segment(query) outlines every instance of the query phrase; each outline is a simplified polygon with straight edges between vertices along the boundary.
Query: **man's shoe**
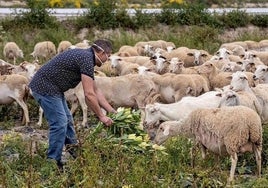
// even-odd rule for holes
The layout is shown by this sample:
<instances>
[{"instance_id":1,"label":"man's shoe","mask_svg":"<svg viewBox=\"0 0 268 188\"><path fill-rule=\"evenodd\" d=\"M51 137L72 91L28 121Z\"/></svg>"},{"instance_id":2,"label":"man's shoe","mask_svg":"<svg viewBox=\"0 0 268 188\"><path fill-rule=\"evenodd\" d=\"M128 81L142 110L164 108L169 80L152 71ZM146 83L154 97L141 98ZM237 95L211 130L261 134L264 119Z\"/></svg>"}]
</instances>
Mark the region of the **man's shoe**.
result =
<instances>
[{"instance_id":1,"label":"man's shoe","mask_svg":"<svg viewBox=\"0 0 268 188\"><path fill-rule=\"evenodd\" d=\"M59 172L63 172L64 163L62 161L58 161L54 159L50 158L46 159L50 162L51 162L57 165L57 167L59 171Z\"/></svg>"},{"instance_id":2,"label":"man's shoe","mask_svg":"<svg viewBox=\"0 0 268 188\"><path fill-rule=\"evenodd\" d=\"M70 152L69 153L75 160L78 156L79 148L79 145L77 144L70 144L66 145L66 152Z\"/></svg>"}]
</instances>

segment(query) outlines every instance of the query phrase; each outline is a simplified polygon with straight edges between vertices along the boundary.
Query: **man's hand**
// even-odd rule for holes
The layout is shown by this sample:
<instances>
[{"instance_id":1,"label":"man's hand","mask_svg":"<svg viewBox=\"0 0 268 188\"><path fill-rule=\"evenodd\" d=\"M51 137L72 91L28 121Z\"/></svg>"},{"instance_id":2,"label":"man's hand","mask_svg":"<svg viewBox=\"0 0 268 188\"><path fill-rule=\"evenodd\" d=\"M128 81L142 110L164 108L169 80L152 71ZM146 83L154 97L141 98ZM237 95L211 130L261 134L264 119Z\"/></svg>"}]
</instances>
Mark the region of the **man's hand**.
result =
<instances>
[{"instance_id":1,"label":"man's hand","mask_svg":"<svg viewBox=\"0 0 268 188\"><path fill-rule=\"evenodd\" d=\"M101 122L105 124L107 126L108 126L112 125L113 121L112 119L106 116L103 116L99 118Z\"/></svg>"}]
</instances>

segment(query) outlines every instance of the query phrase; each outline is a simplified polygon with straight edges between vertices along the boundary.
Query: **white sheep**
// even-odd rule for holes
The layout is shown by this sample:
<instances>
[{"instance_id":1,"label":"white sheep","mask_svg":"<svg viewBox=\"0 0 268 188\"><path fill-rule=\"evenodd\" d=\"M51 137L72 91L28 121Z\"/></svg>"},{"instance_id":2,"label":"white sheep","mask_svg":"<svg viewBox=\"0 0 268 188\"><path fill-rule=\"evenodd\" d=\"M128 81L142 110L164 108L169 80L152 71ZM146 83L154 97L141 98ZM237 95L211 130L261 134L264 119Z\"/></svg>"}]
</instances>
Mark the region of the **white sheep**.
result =
<instances>
[{"instance_id":1,"label":"white sheep","mask_svg":"<svg viewBox=\"0 0 268 188\"><path fill-rule=\"evenodd\" d=\"M258 65L256 68L255 73L254 71L253 79L256 80L260 80L261 83L268 83L268 66L266 65Z\"/></svg>"},{"instance_id":2,"label":"white sheep","mask_svg":"<svg viewBox=\"0 0 268 188\"><path fill-rule=\"evenodd\" d=\"M250 87L245 75L244 72L239 72L235 73L236 76L234 80L233 78L231 84L231 89L235 91L245 91L251 93L252 93L257 97L258 101L261 106L261 114L260 114L263 124L266 124L268 121L268 97L267 92L268 94L268 84L258 84L258 85L254 87Z\"/></svg>"},{"instance_id":3,"label":"white sheep","mask_svg":"<svg viewBox=\"0 0 268 188\"><path fill-rule=\"evenodd\" d=\"M4 47L3 52L4 57L8 60L12 60L14 65L16 64L16 59L19 58L24 58L24 56L23 52L15 42L7 42Z\"/></svg>"},{"instance_id":4,"label":"white sheep","mask_svg":"<svg viewBox=\"0 0 268 188\"><path fill-rule=\"evenodd\" d=\"M249 50L251 51L247 51L245 54L244 59L254 59L256 61L261 61L263 64L268 65L268 53L265 51L259 51Z\"/></svg>"},{"instance_id":5,"label":"white sheep","mask_svg":"<svg viewBox=\"0 0 268 188\"><path fill-rule=\"evenodd\" d=\"M71 45L72 47L72 43L69 41L63 40L65 41L61 41L58 46L57 51L58 54L70 48Z\"/></svg>"},{"instance_id":6,"label":"white sheep","mask_svg":"<svg viewBox=\"0 0 268 188\"><path fill-rule=\"evenodd\" d=\"M4 75L0 76L0 104L11 104L15 101L20 105L23 110L23 119L22 123L26 125L27 126L28 125L30 121L28 108L26 104L26 101L28 94L29 96L28 80L27 78L21 75L16 74L12 74L10 75Z\"/></svg>"},{"instance_id":7,"label":"white sheep","mask_svg":"<svg viewBox=\"0 0 268 188\"><path fill-rule=\"evenodd\" d=\"M184 97L179 101L174 103L166 104L155 102L157 103L147 104L144 109L145 113L145 117L143 121L145 130L146 130L152 139L154 136L155 130L158 126L158 121L180 120L187 116L188 115L193 111L199 108L209 108L218 107L222 102L222 97L221 95L222 91L209 91L197 97L190 96L186 96Z\"/></svg>"},{"instance_id":8,"label":"white sheep","mask_svg":"<svg viewBox=\"0 0 268 188\"><path fill-rule=\"evenodd\" d=\"M184 62L180 59L176 57L174 57L170 60L168 69L170 73L179 74L196 74L198 73L196 67L197 66L191 67L184 67Z\"/></svg>"},{"instance_id":9,"label":"white sheep","mask_svg":"<svg viewBox=\"0 0 268 188\"><path fill-rule=\"evenodd\" d=\"M138 56L139 54L136 47L128 45L124 45L120 47L117 53L118 56L126 57L133 56Z\"/></svg>"},{"instance_id":10,"label":"white sheep","mask_svg":"<svg viewBox=\"0 0 268 188\"><path fill-rule=\"evenodd\" d=\"M260 51L268 51L268 40L266 39L259 41Z\"/></svg>"},{"instance_id":11,"label":"white sheep","mask_svg":"<svg viewBox=\"0 0 268 188\"><path fill-rule=\"evenodd\" d=\"M155 138L155 142L159 144L163 143L168 137L180 135L184 135L190 138L193 138L195 142L200 144L202 147L202 156L205 157L205 149L206 149L220 156L225 155L229 155L231 158L231 167L230 171L229 182L233 181L238 159L238 154L253 151L256 159L257 169L257 175L261 176L261 163L262 141L262 124L259 115L251 109L243 106L237 106L233 107L227 107L207 109L198 109L194 111L186 118L179 121L165 122L160 125Z\"/></svg>"},{"instance_id":12,"label":"white sheep","mask_svg":"<svg viewBox=\"0 0 268 188\"><path fill-rule=\"evenodd\" d=\"M218 88L222 88L230 84L232 77L232 73L230 72L224 72L220 70L215 66L213 61L210 60L199 66L198 67L197 69L199 73L206 77L209 81L211 90ZM255 83L253 79L253 73L249 72L244 72L247 74L250 85L251 86L255 86Z\"/></svg>"},{"instance_id":13,"label":"white sheep","mask_svg":"<svg viewBox=\"0 0 268 188\"><path fill-rule=\"evenodd\" d=\"M29 55L32 55L35 59L36 60L40 59L41 60L45 60L45 61L50 59L51 58L56 55L56 47L54 43L50 41L42 41L44 42L39 42L35 44L34 49L34 51Z\"/></svg>"}]
</instances>

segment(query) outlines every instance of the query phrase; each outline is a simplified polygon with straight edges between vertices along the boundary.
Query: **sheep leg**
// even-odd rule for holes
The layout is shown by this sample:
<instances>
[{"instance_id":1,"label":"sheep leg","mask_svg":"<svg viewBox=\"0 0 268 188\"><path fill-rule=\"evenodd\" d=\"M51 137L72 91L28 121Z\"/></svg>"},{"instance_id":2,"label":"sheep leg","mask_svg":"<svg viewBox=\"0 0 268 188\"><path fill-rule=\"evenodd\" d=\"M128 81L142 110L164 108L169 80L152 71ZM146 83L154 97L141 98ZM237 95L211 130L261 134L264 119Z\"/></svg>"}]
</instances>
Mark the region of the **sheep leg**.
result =
<instances>
[{"instance_id":1,"label":"sheep leg","mask_svg":"<svg viewBox=\"0 0 268 188\"><path fill-rule=\"evenodd\" d=\"M231 155L231 166L230 175L228 181L228 182L232 182L234 178L234 175L237 164L238 159L237 154L238 153L233 153L235 154Z\"/></svg>"},{"instance_id":2,"label":"sheep leg","mask_svg":"<svg viewBox=\"0 0 268 188\"><path fill-rule=\"evenodd\" d=\"M261 152L262 148L255 145L253 145L253 148L255 156L257 167L257 176L260 177L261 175Z\"/></svg>"},{"instance_id":3,"label":"sheep leg","mask_svg":"<svg viewBox=\"0 0 268 188\"><path fill-rule=\"evenodd\" d=\"M16 102L20 105L23 110L24 115L23 118L23 125L24 123L27 127L29 122L30 122L29 117L29 113L28 108L24 101L23 100L15 99L15 98L13 99L17 101Z\"/></svg>"},{"instance_id":4,"label":"sheep leg","mask_svg":"<svg viewBox=\"0 0 268 188\"><path fill-rule=\"evenodd\" d=\"M196 141L191 149L190 156L191 154L191 167L194 168L195 166L195 161L196 153L196 149L198 145L198 144Z\"/></svg>"},{"instance_id":5,"label":"sheep leg","mask_svg":"<svg viewBox=\"0 0 268 188\"><path fill-rule=\"evenodd\" d=\"M40 128L42 124L43 113L43 110L40 106L39 109L39 119L37 124Z\"/></svg>"},{"instance_id":6,"label":"sheep leg","mask_svg":"<svg viewBox=\"0 0 268 188\"><path fill-rule=\"evenodd\" d=\"M87 119L87 117L88 113L87 115L88 109L88 108L85 102L85 98L84 97L80 97L79 94L77 97L82 110L83 115L83 119L82 123L81 123L83 127L86 127Z\"/></svg>"}]
</instances>

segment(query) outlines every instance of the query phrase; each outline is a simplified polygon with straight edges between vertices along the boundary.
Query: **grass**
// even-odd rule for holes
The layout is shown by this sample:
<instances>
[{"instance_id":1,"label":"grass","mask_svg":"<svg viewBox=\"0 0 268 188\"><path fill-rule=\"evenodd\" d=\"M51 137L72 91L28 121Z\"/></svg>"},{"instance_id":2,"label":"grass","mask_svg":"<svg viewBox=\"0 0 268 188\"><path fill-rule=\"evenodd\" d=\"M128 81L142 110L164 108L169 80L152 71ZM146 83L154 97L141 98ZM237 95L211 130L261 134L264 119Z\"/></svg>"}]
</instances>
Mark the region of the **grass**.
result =
<instances>
[{"instance_id":1,"label":"grass","mask_svg":"<svg viewBox=\"0 0 268 188\"><path fill-rule=\"evenodd\" d=\"M165 143L163 150L155 149L151 143L147 140L144 132L135 128L139 121L139 115L135 113L135 118L129 121L133 124L124 123L110 129L94 126L88 129L77 131L82 147L79 157L75 160L68 160L63 173L59 173L54 164L47 161L45 155L47 148L47 142L39 142L37 149L31 146L37 141L32 137L24 139L20 133L12 132L4 137L1 141L0 154L0 187L103 187L107 188L122 187L143 187L147 188L164 187L226 187L226 182L229 175L230 163L228 158L222 158L219 165L215 167L215 160L211 154L206 160L201 159L199 151L197 156L195 168L191 167L190 149L191 143L188 139L180 137L172 139ZM229 42L239 40L253 40L257 41L268 38L267 29L248 27L222 31L210 27L188 26L176 26L170 27L159 24L149 29L128 30L120 28L113 30L99 30L95 28L90 28L84 32L84 38L93 41L98 38L109 38L113 43L115 53L123 45L133 45L140 40L156 40L161 39L175 43L177 47L182 46L207 50L211 53L215 52L223 42ZM69 40L73 43L80 42L81 31L76 31L71 21L62 23L63 27L39 29L23 27L7 31L0 29L0 50L1 52L6 41L16 41L24 52L26 61L33 61L30 55L36 42L47 40L51 40L57 45L62 40ZM267 141L268 131L266 126L264 132L262 178L256 178L254 174L256 165L253 155L240 156L233 187L266 187L268 177L267 158L268 146ZM20 119L21 110L12 105L8 106L1 105L0 110L0 129L8 130L14 127ZM33 100L29 98L30 117L33 123L38 119L38 108ZM77 112L76 121L81 120L81 112ZM96 119L89 117L92 124L97 124ZM135 134L134 138L128 138L131 134ZM145 141L147 146L139 145ZM42 129L48 129L45 125ZM0 58L4 59L1 53Z\"/></svg>"},{"instance_id":2,"label":"grass","mask_svg":"<svg viewBox=\"0 0 268 188\"><path fill-rule=\"evenodd\" d=\"M170 139L161 147L157 147L148 141L148 138L144 132L137 128L139 121L139 111L130 111L126 108L122 113L116 116L110 116L116 121L112 128L105 128L94 119L90 120L96 125L86 129L76 129L81 146L77 160L68 158L63 174L58 171L55 164L46 160L45 154L48 146L45 140L32 147L36 140L32 137L25 138L21 133L15 132L11 132L3 137L0 149L0 185L4 187L91 187L103 187L107 188L124 187L144 187L148 188L161 187L226 187L230 168L230 161L228 157L221 157L219 165L215 161L214 155L210 154L203 161L199 150L195 158L195 168L191 167L190 149L193 143L188 139L183 137L177 137ZM263 160L262 178L258 178L254 175L256 168L255 160L252 154L240 155L235 175L235 180L231 186L236 187L266 187L268 175L267 160L267 127L264 128ZM12 124L9 129L13 127Z\"/></svg>"}]
</instances>

